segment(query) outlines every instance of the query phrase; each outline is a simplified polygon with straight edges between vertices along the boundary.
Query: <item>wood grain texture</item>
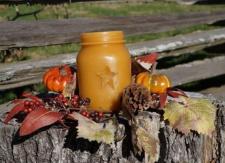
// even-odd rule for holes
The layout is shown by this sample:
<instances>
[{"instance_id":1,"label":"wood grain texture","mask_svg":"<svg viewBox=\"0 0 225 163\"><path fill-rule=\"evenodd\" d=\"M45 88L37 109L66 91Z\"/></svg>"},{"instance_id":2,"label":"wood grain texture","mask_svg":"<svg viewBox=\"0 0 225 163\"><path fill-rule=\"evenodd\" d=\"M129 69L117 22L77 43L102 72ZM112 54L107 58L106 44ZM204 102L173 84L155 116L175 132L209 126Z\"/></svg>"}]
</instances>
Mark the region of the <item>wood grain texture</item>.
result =
<instances>
[{"instance_id":1,"label":"wood grain texture","mask_svg":"<svg viewBox=\"0 0 225 163\"><path fill-rule=\"evenodd\" d=\"M161 52L159 58L172 55L176 55L180 54L179 50L185 51L186 48L190 52L192 48L196 47L201 48L213 45L214 44L225 42L225 29L216 29L216 30L197 32L181 36L179 36L157 40L134 44L128 45L128 47L132 56L136 56L156 51L157 52ZM77 52L73 54L67 54L54 56L47 59L35 61L36 60L31 60L9 64L0 64L0 90L4 90L23 86L37 83L41 82L41 78L46 69L55 66L65 64L75 65ZM160 70L160 72L164 73L170 76L175 85L179 85L196 80L212 77L213 76L225 74L224 67L225 63L223 62L225 61L224 57L220 57L213 59L208 59L203 61L199 61L182 65L179 65L173 68L165 70Z\"/></svg>"},{"instance_id":2,"label":"wood grain texture","mask_svg":"<svg viewBox=\"0 0 225 163\"><path fill-rule=\"evenodd\" d=\"M183 84L194 81L206 79L212 77L214 77L225 74L225 56L220 56L222 57L217 57L210 59L206 59L185 64L178 65L168 69L160 70L157 72L162 73L168 75L173 83L174 87L175 86Z\"/></svg>"},{"instance_id":3,"label":"wood grain texture","mask_svg":"<svg viewBox=\"0 0 225 163\"><path fill-rule=\"evenodd\" d=\"M126 137L122 140L111 145L99 144L80 139L76 139L76 133L72 130L64 130L55 126L41 131L29 137L23 138L19 138L16 134L18 127L18 123L14 120L8 125L3 124L2 121L6 112L13 106L5 104L5 105L0 106L0 138L1 142L0 147L0 159L1 163L22 163L26 162L33 163L46 163L55 162L72 163L83 162L87 163L98 162L102 163L107 162L112 163L116 162L121 163L139 163L145 161L143 157L136 158L133 153L131 129L126 119L121 119L120 124L120 134ZM215 122L216 130L211 138L203 135L192 132L185 136L173 129L169 126L160 121L160 115L156 113L146 112L142 112L141 116L143 120L147 120L151 123L157 124L161 128L153 127L152 132L159 132L158 138L159 142L159 162L190 163L219 162L223 163L225 159L225 102L216 100L214 97L210 97L217 109L217 113ZM142 126L144 124L140 117L138 126ZM200 94L193 94L190 96L201 97L203 96Z\"/></svg>"},{"instance_id":4,"label":"wood grain texture","mask_svg":"<svg viewBox=\"0 0 225 163\"><path fill-rule=\"evenodd\" d=\"M156 52L165 53L165 55L162 54L162 55L158 57L170 56L169 55L175 56L173 55L179 55L185 52L194 52L191 50L195 50L206 48L204 47L212 46L218 44L224 43L225 41L225 28L220 28L222 29L217 29L206 31L201 31L195 32L188 34L183 35L179 35L172 37L161 39L136 43L131 45L127 45L130 51L133 56L144 54L152 52Z\"/></svg>"},{"instance_id":5,"label":"wood grain texture","mask_svg":"<svg viewBox=\"0 0 225 163\"><path fill-rule=\"evenodd\" d=\"M210 13L204 12L206 13L191 13L187 15L182 15L176 16L172 15L166 16L145 16L123 17L108 17L96 19L92 18L77 18L65 20L58 20L36 21L31 21L27 22L23 21L9 22L2 22L0 25L0 50L11 48L22 47L29 47L38 46L53 45L58 44L79 42L79 38L81 33L85 32L98 31L119 30L123 30L126 35L134 35L139 34L161 32L189 26L198 24L211 23L221 20L225 20L225 12L216 12Z\"/></svg>"}]
</instances>

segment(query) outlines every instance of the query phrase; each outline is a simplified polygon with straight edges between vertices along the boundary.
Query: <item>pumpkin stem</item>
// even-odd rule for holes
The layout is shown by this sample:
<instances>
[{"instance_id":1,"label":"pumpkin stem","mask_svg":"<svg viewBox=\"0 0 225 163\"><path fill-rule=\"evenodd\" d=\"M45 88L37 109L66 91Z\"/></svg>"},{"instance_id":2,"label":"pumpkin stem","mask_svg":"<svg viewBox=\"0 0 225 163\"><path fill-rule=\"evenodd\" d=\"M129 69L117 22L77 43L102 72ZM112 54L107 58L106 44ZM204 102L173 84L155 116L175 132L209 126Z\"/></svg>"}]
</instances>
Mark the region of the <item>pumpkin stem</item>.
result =
<instances>
[{"instance_id":1,"label":"pumpkin stem","mask_svg":"<svg viewBox=\"0 0 225 163\"><path fill-rule=\"evenodd\" d=\"M150 73L153 74L154 74L156 70L157 62L155 62L155 64L154 62L149 70Z\"/></svg>"},{"instance_id":2,"label":"pumpkin stem","mask_svg":"<svg viewBox=\"0 0 225 163\"><path fill-rule=\"evenodd\" d=\"M62 67L59 67L60 74L63 76L66 76L68 74L67 71L66 71L64 66L60 66Z\"/></svg>"}]
</instances>

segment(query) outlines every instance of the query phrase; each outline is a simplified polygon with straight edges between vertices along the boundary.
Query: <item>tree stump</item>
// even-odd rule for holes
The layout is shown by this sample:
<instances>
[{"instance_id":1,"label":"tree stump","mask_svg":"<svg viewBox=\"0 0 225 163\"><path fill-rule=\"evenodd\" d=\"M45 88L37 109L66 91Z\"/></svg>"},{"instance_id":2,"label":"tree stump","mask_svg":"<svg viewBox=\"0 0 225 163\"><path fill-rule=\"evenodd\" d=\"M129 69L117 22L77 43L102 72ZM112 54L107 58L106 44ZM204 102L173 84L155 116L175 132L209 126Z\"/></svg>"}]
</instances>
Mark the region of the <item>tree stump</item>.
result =
<instances>
[{"instance_id":1,"label":"tree stump","mask_svg":"<svg viewBox=\"0 0 225 163\"><path fill-rule=\"evenodd\" d=\"M120 135L125 138L110 145L97 143L98 142L90 142L84 139L76 139L76 132L73 128L68 130L54 125L37 132L28 137L20 138L17 134L19 125L14 118L10 124L6 125L1 122L5 116L6 112L10 110L12 106L8 104L0 106L0 120L1 118L0 127L0 162L3 163L60 163L87 163L108 162L112 163L116 162L123 163L136 163L145 161L143 152L140 156L135 155L133 150L131 128L125 118L120 118L119 120L120 126L118 131ZM215 123L216 127L216 130L211 138L194 132L190 133L186 136L178 132L160 120L160 116L158 113L150 112L143 112L140 116L145 119L148 118L148 122L153 126L157 125L158 127L154 127L152 133L158 133L159 147L158 155L159 159L158 162L170 162L181 163L179 162L195 163L216 162L221 163L225 163L225 102L219 101L211 97L208 97L212 99L214 104L217 108L217 115ZM139 124L142 125L141 119Z\"/></svg>"}]
</instances>

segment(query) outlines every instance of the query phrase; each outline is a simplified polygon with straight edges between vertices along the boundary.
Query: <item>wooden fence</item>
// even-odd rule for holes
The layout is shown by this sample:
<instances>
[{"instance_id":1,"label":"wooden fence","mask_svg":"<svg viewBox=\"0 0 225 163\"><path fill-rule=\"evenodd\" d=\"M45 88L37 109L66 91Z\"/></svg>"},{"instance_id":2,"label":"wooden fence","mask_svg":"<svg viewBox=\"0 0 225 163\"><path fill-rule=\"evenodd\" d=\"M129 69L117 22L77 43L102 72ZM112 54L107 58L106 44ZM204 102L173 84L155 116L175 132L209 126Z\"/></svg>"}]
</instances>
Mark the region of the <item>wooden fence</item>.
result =
<instances>
[{"instance_id":1,"label":"wooden fence","mask_svg":"<svg viewBox=\"0 0 225 163\"><path fill-rule=\"evenodd\" d=\"M210 24L218 21L225 20L225 12L218 12L206 13L192 13L188 15L152 17L154 16L134 17L120 17L114 18L110 17L99 19L80 18L65 20L58 20L27 22L20 21L14 22L5 22L0 24L0 50L5 50L13 48L18 48L40 46L79 42L80 33L90 31L122 30L128 35L135 35L140 34L161 32L198 24ZM184 35L179 35L174 37L132 44L127 45L132 56L142 55L151 52L160 52L160 58L171 56L177 56L181 54L193 52L200 50L206 47L225 43L225 27L208 31L199 31ZM35 61L31 60L9 64L0 64L0 91L20 87L41 82L41 77L46 69L50 67L62 64L75 64L76 60L76 53L53 56L48 59ZM225 56L219 56L208 59L200 60L178 65L171 68L159 70L159 72L164 73L170 76L175 86L202 79L206 79L212 77L225 74Z\"/></svg>"}]
</instances>

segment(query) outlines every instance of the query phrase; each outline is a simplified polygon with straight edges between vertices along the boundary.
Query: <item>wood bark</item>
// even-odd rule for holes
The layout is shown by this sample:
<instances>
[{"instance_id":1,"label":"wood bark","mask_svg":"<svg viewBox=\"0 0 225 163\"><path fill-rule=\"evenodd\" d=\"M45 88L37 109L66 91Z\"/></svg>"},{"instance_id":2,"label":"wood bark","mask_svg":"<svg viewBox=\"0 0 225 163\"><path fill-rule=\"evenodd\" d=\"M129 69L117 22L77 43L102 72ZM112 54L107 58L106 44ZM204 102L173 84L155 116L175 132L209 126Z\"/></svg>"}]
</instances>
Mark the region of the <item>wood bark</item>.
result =
<instances>
[{"instance_id":1,"label":"wood bark","mask_svg":"<svg viewBox=\"0 0 225 163\"><path fill-rule=\"evenodd\" d=\"M0 125L0 163L48 163L52 162L75 163L83 163L106 162L115 163L113 162L126 163L131 162L133 163L144 162L144 155L136 156L133 153L132 139L131 130L126 119L121 118L119 122L120 122L121 127L119 131L121 135L125 135L126 138L111 145L101 144L94 142L89 142L83 139L76 139L76 132L73 130L68 130L55 127L55 126L45 129L25 138L19 138L17 135L18 123L14 120L10 125L6 125L1 122ZM182 162L191 163L197 163L216 162L221 163L225 162L225 102L219 101L212 97L209 97L217 108L217 112L215 124L216 130L211 138L194 132L190 133L186 136L178 132L160 120L160 116L158 113L144 112L140 115L149 119L149 123L155 124L161 126L158 132L158 127L153 128L153 133L159 132L158 136L160 149L159 152L159 158L158 162L169 162L178 163ZM1 107L0 118L3 119L10 106L6 104ZM202 97L199 93L193 96ZM141 120L138 125L142 126Z\"/></svg>"}]
</instances>

